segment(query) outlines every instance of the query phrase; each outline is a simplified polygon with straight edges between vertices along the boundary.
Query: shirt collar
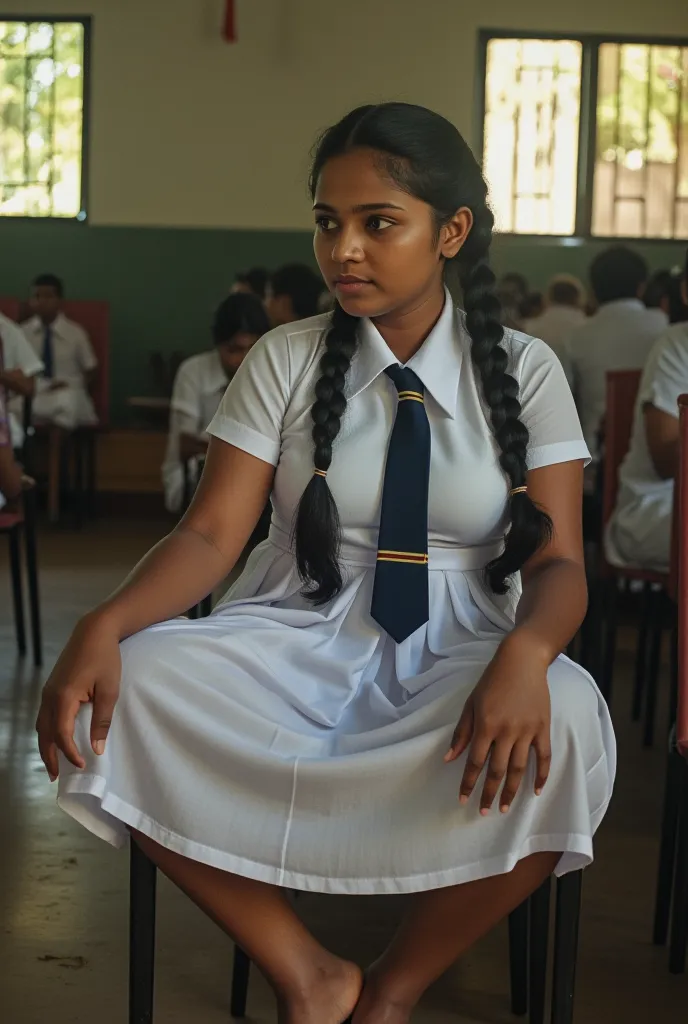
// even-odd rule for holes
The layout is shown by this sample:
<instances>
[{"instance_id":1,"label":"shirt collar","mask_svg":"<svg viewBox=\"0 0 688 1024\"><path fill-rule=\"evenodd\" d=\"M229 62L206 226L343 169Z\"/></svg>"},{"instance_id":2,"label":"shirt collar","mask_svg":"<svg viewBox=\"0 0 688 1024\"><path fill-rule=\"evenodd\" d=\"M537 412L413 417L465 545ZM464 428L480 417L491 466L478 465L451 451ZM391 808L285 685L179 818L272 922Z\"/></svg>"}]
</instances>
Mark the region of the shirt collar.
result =
<instances>
[{"instance_id":1,"label":"shirt collar","mask_svg":"<svg viewBox=\"0 0 688 1024\"><path fill-rule=\"evenodd\" d=\"M459 377L462 360L462 339L463 329L459 313L454 307L450 294L446 291L445 304L439 319L422 345L406 365L416 373L432 397L448 416L454 420L456 413ZM352 399L372 383L389 366L398 364L398 360L391 351L372 321L366 318L361 321L359 346L353 360L347 383L347 398Z\"/></svg>"},{"instance_id":2,"label":"shirt collar","mask_svg":"<svg viewBox=\"0 0 688 1024\"><path fill-rule=\"evenodd\" d=\"M624 309L637 310L647 310L641 299L637 298L625 298L611 301L600 306L598 314L614 313L616 311Z\"/></svg>"},{"instance_id":3,"label":"shirt collar","mask_svg":"<svg viewBox=\"0 0 688 1024\"><path fill-rule=\"evenodd\" d=\"M67 322L66 318L62 312L59 312L53 322L49 325L53 336L65 337L64 328ZM46 327L40 317L36 313L30 322L32 327L37 333L44 334Z\"/></svg>"}]
</instances>

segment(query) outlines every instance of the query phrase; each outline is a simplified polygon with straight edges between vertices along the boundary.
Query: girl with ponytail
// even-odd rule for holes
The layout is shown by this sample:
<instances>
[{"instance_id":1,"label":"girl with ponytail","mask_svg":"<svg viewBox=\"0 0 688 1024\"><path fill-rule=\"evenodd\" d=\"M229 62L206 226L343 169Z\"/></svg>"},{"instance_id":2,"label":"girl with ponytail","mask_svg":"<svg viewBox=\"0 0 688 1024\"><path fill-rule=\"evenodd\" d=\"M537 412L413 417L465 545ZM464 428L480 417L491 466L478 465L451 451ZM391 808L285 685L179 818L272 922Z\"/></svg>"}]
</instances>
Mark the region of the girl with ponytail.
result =
<instances>
[{"instance_id":1,"label":"girl with ponytail","mask_svg":"<svg viewBox=\"0 0 688 1024\"><path fill-rule=\"evenodd\" d=\"M315 256L335 302L333 312L275 329L254 347L234 379L213 422L206 471L192 506L180 525L144 559L116 594L79 623L46 687L38 722L39 747L64 809L104 839L134 842L233 936L266 975L277 994L281 1021L293 1024L406 1024L423 991L481 935L524 900L551 874L580 869L592 859L592 838L609 801L614 773L614 740L607 710L591 677L561 654L580 625L586 605L580 514L585 445L562 368L544 343L503 328L489 258L493 224L481 171L463 138L447 120L421 107L394 103L358 108L324 133L316 149L310 182L315 220ZM326 951L305 929L279 891L282 887L341 893L419 893L392 945L367 973ZM174 619L208 593L233 568L269 495L274 509L269 538L255 550L238 581L206 620Z\"/></svg>"}]
</instances>

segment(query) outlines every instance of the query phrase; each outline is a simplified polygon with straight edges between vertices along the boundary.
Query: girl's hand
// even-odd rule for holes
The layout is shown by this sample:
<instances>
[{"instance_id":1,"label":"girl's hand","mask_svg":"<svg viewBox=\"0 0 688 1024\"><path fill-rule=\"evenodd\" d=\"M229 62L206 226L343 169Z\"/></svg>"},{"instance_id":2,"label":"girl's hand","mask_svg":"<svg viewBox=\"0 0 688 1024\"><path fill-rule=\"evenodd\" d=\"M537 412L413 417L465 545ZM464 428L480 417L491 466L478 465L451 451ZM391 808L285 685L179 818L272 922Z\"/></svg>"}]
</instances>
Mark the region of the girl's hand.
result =
<instances>
[{"instance_id":1,"label":"girl's hand","mask_svg":"<svg viewBox=\"0 0 688 1024\"><path fill-rule=\"evenodd\" d=\"M548 661L534 644L515 630L503 642L467 702L453 736L450 749L445 758L446 763L453 761L470 749L460 788L460 803L466 804L485 765L489 761L486 780L481 799L481 814L488 814L500 787L506 778L500 801L500 811L508 811L518 791L527 768L531 745L535 751L537 766L534 793L540 794L548 778L551 759L550 733L551 711L547 675Z\"/></svg>"},{"instance_id":2,"label":"girl's hand","mask_svg":"<svg viewBox=\"0 0 688 1024\"><path fill-rule=\"evenodd\" d=\"M74 730L77 713L82 704L92 702L91 744L96 754L102 754L119 692L121 665L118 636L104 621L88 616L78 624L44 687L42 701L36 724L40 754L52 782L58 777L58 749L62 752L74 766L83 770L85 762L74 742Z\"/></svg>"}]
</instances>

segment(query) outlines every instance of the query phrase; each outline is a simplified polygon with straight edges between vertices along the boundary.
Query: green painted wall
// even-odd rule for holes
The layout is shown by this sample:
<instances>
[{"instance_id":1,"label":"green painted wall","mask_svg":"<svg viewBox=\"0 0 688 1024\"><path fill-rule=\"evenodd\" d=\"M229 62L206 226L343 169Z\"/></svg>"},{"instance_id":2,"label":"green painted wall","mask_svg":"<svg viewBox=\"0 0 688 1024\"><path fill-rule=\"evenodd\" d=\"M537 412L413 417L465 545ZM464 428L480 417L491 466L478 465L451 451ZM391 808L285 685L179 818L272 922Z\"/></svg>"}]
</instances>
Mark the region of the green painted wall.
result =
<instances>
[{"instance_id":1,"label":"green painted wall","mask_svg":"<svg viewBox=\"0 0 688 1024\"><path fill-rule=\"evenodd\" d=\"M100 227L71 223L3 220L0 224L0 294L25 296L33 275L47 270L63 276L71 298L106 299L111 303L112 385L112 421L120 426L128 421L127 396L151 392L147 358L152 351L200 351L208 344L209 326L214 308L225 295L237 270L261 263L272 268L288 261L313 259L309 232ZM527 275L534 287L542 286L553 272L568 271L584 277L591 256L605 244L562 245L503 237L495 243L494 262L499 273L516 268ZM685 244L651 243L637 246L654 269L684 262Z\"/></svg>"}]
</instances>

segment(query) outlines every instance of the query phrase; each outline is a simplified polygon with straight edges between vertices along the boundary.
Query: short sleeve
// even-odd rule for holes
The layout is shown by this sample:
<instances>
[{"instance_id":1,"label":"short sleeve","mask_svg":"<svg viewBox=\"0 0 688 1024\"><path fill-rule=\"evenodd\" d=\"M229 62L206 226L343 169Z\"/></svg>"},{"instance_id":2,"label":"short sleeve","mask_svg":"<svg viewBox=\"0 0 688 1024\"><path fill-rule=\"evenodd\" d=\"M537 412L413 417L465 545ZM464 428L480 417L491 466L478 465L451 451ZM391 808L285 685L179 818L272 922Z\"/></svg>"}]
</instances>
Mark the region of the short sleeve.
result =
<instances>
[{"instance_id":1,"label":"short sleeve","mask_svg":"<svg viewBox=\"0 0 688 1024\"><path fill-rule=\"evenodd\" d=\"M274 466L278 465L281 449L282 428L291 393L291 362L288 336L283 328L277 328L262 338L250 351L229 386L215 416L208 428L208 433Z\"/></svg>"},{"instance_id":2,"label":"short sleeve","mask_svg":"<svg viewBox=\"0 0 688 1024\"><path fill-rule=\"evenodd\" d=\"M78 327L75 331L75 338L78 362L83 372L88 372L94 369L97 365L97 360L87 333L82 328Z\"/></svg>"},{"instance_id":3,"label":"short sleeve","mask_svg":"<svg viewBox=\"0 0 688 1024\"><path fill-rule=\"evenodd\" d=\"M20 327L9 321L3 321L0 325L0 333L3 342L5 370L20 370L26 377L32 377L42 372L44 368L42 361L31 344L27 339Z\"/></svg>"},{"instance_id":4,"label":"short sleeve","mask_svg":"<svg viewBox=\"0 0 688 1024\"><path fill-rule=\"evenodd\" d=\"M587 448L571 391L562 366L555 353L542 341L515 336L513 343L514 371L519 382L522 413L521 418L529 433L527 463L530 470L568 461L584 460L586 465L590 462L590 454Z\"/></svg>"},{"instance_id":5,"label":"short sleeve","mask_svg":"<svg viewBox=\"0 0 688 1024\"><path fill-rule=\"evenodd\" d=\"M678 399L681 394L688 392L688 331L684 325L677 325L659 339L649 361L648 372L644 376L640 397L641 404L649 403L676 419L679 415Z\"/></svg>"}]
</instances>

